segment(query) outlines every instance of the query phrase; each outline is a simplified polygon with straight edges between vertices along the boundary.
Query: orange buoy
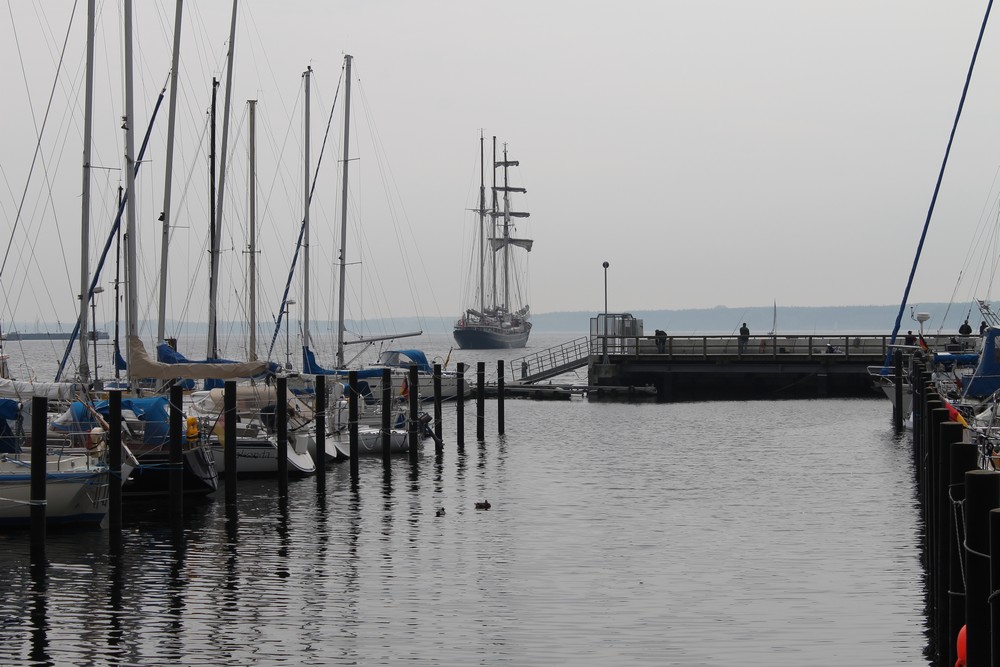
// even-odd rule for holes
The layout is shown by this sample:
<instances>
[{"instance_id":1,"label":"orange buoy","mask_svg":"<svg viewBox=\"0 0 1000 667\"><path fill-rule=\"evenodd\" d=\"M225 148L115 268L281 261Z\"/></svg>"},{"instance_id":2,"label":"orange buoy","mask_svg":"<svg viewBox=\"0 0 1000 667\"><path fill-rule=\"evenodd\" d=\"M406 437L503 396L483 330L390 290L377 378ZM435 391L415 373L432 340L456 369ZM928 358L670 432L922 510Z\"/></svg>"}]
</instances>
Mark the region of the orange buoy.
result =
<instances>
[{"instance_id":1,"label":"orange buoy","mask_svg":"<svg viewBox=\"0 0 1000 667\"><path fill-rule=\"evenodd\" d=\"M956 643L957 659L954 667L965 667L967 663L966 660L966 626L963 625L958 634Z\"/></svg>"}]
</instances>

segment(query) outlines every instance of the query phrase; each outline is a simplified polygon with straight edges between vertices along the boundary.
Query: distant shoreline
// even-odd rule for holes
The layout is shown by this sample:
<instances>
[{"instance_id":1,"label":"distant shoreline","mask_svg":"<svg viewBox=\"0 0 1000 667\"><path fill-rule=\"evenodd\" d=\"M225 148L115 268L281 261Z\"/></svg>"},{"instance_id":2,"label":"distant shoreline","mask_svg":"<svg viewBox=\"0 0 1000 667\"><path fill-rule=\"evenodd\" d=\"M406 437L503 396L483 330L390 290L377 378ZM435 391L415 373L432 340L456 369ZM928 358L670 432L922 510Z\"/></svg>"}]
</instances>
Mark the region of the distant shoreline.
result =
<instances>
[{"instance_id":1,"label":"distant shoreline","mask_svg":"<svg viewBox=\"0 0 1000 667\"><path fill-rule=\"evenodd\" d=\"M58 332L23 332L13 331L0 336L0 340L9 341L46 340L70 340L73 335L72 333ZM110 337L106 331L96 331L96 340L106 340ZM94 335L92 334L87 338L94 339Z\"/></svg>"}]
</instances>

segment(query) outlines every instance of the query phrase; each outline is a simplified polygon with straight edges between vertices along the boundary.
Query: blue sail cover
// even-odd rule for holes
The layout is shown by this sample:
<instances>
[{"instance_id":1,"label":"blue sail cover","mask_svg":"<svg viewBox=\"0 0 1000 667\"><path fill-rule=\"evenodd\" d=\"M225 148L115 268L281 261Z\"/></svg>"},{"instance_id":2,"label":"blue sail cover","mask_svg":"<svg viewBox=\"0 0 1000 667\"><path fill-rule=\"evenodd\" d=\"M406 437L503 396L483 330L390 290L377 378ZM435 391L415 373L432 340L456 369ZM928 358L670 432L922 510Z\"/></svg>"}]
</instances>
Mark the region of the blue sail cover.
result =
<instances>
[{"instance_id":1,"label":"blue sail cover","mask_svg":"<svg viewBox=\"0 0 1000 667\"><path fill-rule=\"evenodd\" d=\"M415 349L407 349L403 350L388 350L380 355L380 362L388 366L407 368L412 365L417 365L419 371L428 374L433 374L433 369L423 351Z\"/></svg>"},{"instance_id":2,"label":"blue sail cover","mask_svg":"<svg viewBox=\"0 0 1000 667\"><path fill-rule=\"evenodd\" d=\"M997 346L996 339L1000 334L1000 328L989 327L985 333L985 338L982 350L979 356L979 362L974 374L966 384L963 397L968 398L981 398L989 396L1000 388L1000 350Z\"/></svg>"},{"instance_id":3,"label":"blue sail cover","mask_svg":"<svg viewBox=\"0 0 1000 667\"><path fill-rule=\"evenodd\" d=\"M315 358L315 354L309 347L303 347L303 368L302 373L312 375L329 375L344 378L348 376L348 370L326 369L318 365ZM357 378L362 379L381 377L382 372L381 369L365 369L357 371Z\"/></svg>"},{"instance_id":4,"label":"blue sail cover","mask_svg":"<svg viewBox=\"0 0 1000 667\"><path fill-rule=\"evenodd\" d=\"M143 441L146 445L159 446L169 444L169 400L165 397L152 397L148 398L122 398L122 410L131 410L145 425ZM86 434L99 425L97 419L84 403L75 400L65 414L50 423L52 429L69 434ZM107 400L94 403L93 409L104 417L109 417L109 408ZM182 441L186 441L186 435L182 432Z\"/></svg>"}]
</instances>

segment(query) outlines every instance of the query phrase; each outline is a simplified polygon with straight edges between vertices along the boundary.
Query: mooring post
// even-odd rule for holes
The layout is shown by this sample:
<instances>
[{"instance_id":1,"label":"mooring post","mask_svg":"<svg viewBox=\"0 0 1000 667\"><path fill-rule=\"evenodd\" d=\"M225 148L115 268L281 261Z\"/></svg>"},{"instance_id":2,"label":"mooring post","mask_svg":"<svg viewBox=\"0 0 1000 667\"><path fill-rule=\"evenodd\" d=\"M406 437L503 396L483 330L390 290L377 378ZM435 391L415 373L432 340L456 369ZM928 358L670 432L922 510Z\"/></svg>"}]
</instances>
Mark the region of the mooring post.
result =
<instances>
[{"instance_id":1,"label":"mooring post","mask_svg":"<svg viewBox=\"0 0 1000 667\"><path fill-rule=\"evenodd\" d=\"M966 499L965 510L967 531L966 540L966 636L968 665L991 665L990 608L990 553L989 512L1000 506L1000 472L983 470L972 470L965 474Z\"/></svg>"},{"instance_id":2,"label":"mooring post","mask_svg":"<svg viewBox=\"0 0 1000 667\"><path fill-rule=\"evenodd\" d=\"M498 434L503 435L505 432L504 422L505 424L504 399L505 380L504 375L504 360L497 360L497 390L498 394L497 405Z\"/></svg>"},{"instance_id":3,"label":"mooring post","mask_svg":"<svg viewBox=\"0 0 1000 667\"><path fill-rule=\"evenodd\" d=\"M317 458L315 462L317 473L317 488L325 491L326 457L326 413L327 407L326 376L321 374L316 376L314 409L315 419L315 449Z\"/></svg>"},{"instance_id":4,"label":"mooring post","mask_svg":"<svg viewBox=\"0 0 1000 667\"><path fill-rule=\"evenodd\" d=\"M418 405L419 399L419 383L417 366L414 364L409 367L409 380L408 385L409 397L409 418L408 441L409 459L412 464L417 461L417 454L419 419Z\"/></svg>"},{"instance_id":5,"label":"mooring post","mask_svg":"<svg viewBox=\"0 0 1000 667\"><path fill-rule=\"evenodd\" d=\"M931 449L934 441L938 437L937 430L937 425L940 421L935 411L944 408L937 394L928 394L925 404L925 413L923 421L924 436L921 451L921 458L920 469L922 476L921 497L923 518L925 522L933 520L928 517L929 509L932 505L933 460L931 456ZM929 539L931 531L926 532ZM928 550L931 545L927 544Z\"/></svg>"},{"instance_id":6,"label":"mooring post","mask_svg":"<svg viewBox=\"0 0 1000 667\"><path fill-rule=\"evenodd\" d=\"M348 421L350 468L350 474L352 481L357 481L359 474L359 458L358 423L359 415L357 370L351 370L348 374Z\"/></svg>"},{"instance_id":7,"label":"mooring post","mask_svg":"<svg viewBox=\"0 0 1000 667\"><path fill-rule=\"evenodd\" d=\"M926 465L928 470L928 486L925 527L927 533L928 593L932 606L930 617L932 629L939 630L940 614L946 606L944 598L939 596L941 576L943 572L939 560L940 554L938 546L943 531L939 519L939 507L942 487L940 466L943 448L941 444L942 426L949 418L949 411L943 407L932 410L930 419L931 429Z\"/></svg>"},{"instance_id":8,"label":"mooring post","mask_svg":"<svg viewBox=\"0 0 1000 667\"><path fill-rule=\"evenodd\" d=\"M108 393L109 409L108 427L109 467L109 510L108 517L110 550L112 554L120 554L122 545L122 485L124 481L122 477L122 446L121 435L122 411L121 404L122 399L121 392L116 389Z\"/></svg>"},{"instance_id":9,"label":"mooring post","mask_svg":"<svg viewBox=\"0 0 1000 667\"><path fill-rule=\"evenodd\" d=\"M947 645L947 658L944 662L947 666L954 665L957 659L956 648L956 638L961 628L965 623L966 588L965 575L965 524L963 507L966 495L965 486L965 472L978 469L978 448L974 443L956 442L949 445L949 459L950 539L948 555L949 607L949 621L947 634L944 640Z\"/></svg>"},{"instance_id":10,"label":"mooring post","mask_svg":"<svg viewBox=\"0 0 1000 667\"><path fill-rule=\"evenodd\" d=\"M481 441L485 440L485 418L484 414L485 408L485 362L481 361L477 363L477 392L476 396L477 420L477 440Z\"/></svg>"},{"instance_id":11,"label":"mooring post","mask_svg":"<svg viewBox=\"0 0 1000 667\"><path fill-rule=\"evenodd\" d=\"M391 458L391 432L393 409L393 397L392 374L390 368L383 368L381 384L382 390L381 439L383 466L389 466Z\"/></svg>"},{"instance_id":12,"label":"mooring post","mask_svg":"<svg viewBox=\"0 0 1000 667\"><path fill-rule=\"evenodd\" d=\"M904 420L903 407L903 356L902 351L897 349L893 353L894 365L893 385L894 391L893 416L894 427L898 430L902 429Z\"/></svg>"},{"instance_id":13,"label":"mooring post","mask_svg":"<svg viewBox=\"0 0 1000 667\"><path fill-rule=\"evenodd\" d=\"M238 466L236 434L237 413L236 408L236 381L229 380L224 383L223 428L224 483L225 487L225 505L230 506L237 506L237 482Z\"/></svg>"},{"instance_id":14,"label":"mooring post","mask_svg":"<svg viewBox=\"0 0 1000 667\"><path fill-rule=\"evenodd\" d=\"M989 523L990 533L989 537L990 553L990 586L988 599L990 608L990 623L991 653L994 658L992 665L1000 662L997 658L1000 657L1000 594L997 593L1000 589L1000 509L994 509L989 512Z\"/></svg>"},{"instance_id":15,"label":"mooring post","mask_svg":"<svg viewBox=\"0 0 1000 667\"><path fill-rule=\"evenodd\" d=\"M950 575L949 568L951 543L951 517L952 509L950 489L951 477L950 463L951 447L953 443L962 442L964 427L958 422L944 421L939 427L935 456L936 479L935 483L936 497L934 508L936 530L934 547L935 563L935 634L947 644L950 608ZM939 644L939 655L945 658L949 652L944 644Z\"/></svg>"},{"instance_id":16,"label":"mooring post","mask_svg":"<svg viewBox=\"0 0 1000 667\"><path fill-rule=\"evenodd\" d=\"M170 387L169 438L169 466L170 514L171 522L176 529L183 525L183 460L182 441L183 413L182 409L183 397L183 389L180 385L175 383Z\"/></svg>"},{"instance_id":17,"label":"mooring post","mask_svg":"<svg viewBox=\"0 0 1000 667\"><path fill-rule=\"evenodd\" d=\"M278 377L276 384L276 418L277 440L277 462L279 498L285 498L288 493L288 434L287 430L288 420L287 377Z\"/></svg>"},{"instance_id":18,"label":"mooring post","mask_svg":"<svg viewBox=\"0 0 1000 667\"><path fill-rule=\"evenodd\" d=\"M48 401L46 397L35 396L32 400L32 434L30 456L31 469L30 480L30 552L32 564L43 564L45 560L46 520L46 508L47 448L46 435L48 426L47 419L47 411Z\"/></svg>"},{"instance_id":19,"label":"mooring post","mask_svg":"<svg viewBox=\"0 0 1000 667\"><path fill-rule=\"evenodd\" d=\"M433 369L434 403L434 432L436 437L435 442L436 451L441 451L443 442L442 437L443 430L442 421L442 369L440 364L434 364Z\"/></svg>"},{"instance_id":20,"label":"mooring post","mask_svg":"<svg viewBox=\"0 0 1000 667\"><path fill-rule=\"evenodd\" d=\"M456 443L458 450L464 450L464 410L466 397L465 380L465 363L459 362L456 366L457 373L456 420Z\"/></svg>"}]
</instances>

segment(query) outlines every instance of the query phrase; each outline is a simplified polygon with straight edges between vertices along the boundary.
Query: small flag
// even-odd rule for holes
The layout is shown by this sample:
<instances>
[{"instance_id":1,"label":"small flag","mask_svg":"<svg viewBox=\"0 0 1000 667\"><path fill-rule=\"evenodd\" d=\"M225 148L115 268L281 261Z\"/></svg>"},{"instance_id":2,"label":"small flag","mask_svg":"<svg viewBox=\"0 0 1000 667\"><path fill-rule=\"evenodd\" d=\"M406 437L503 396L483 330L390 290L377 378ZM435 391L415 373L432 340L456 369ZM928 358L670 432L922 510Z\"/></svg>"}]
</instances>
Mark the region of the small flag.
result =
<instances>
[{"instance_id":1,"label":"small flag","mask_svg":"<svg viewBox=\"0 0 1000 667\"><path fill-rule=\"evenodd\" d=\"M963 427L968 427L968 423L958 410L953 406L951 402L944 400L945 406L949 413L949 417L951 421L960 423Z\"/></svg>"},{"instance_id":2,"label":"small flag","mask_svg":"<svg viewBox=\"0 0 1000 667\"><path fill-rule=\"evenodd\" d=\"M403 377L400 393L400 397L408 397L409 393L408 383L408 379L405 377Z\"/></svg>"},{"instance_id":3,"label":"small flag","mask_svg":"<svg viewBox=\"0 0 1000 667\"><path fill-rule=\"evenodd\" d=\"M920 335L918 340L920 348L924 351L929 351L929 347L922 335Z\"/></svg>"}]
</instances>

